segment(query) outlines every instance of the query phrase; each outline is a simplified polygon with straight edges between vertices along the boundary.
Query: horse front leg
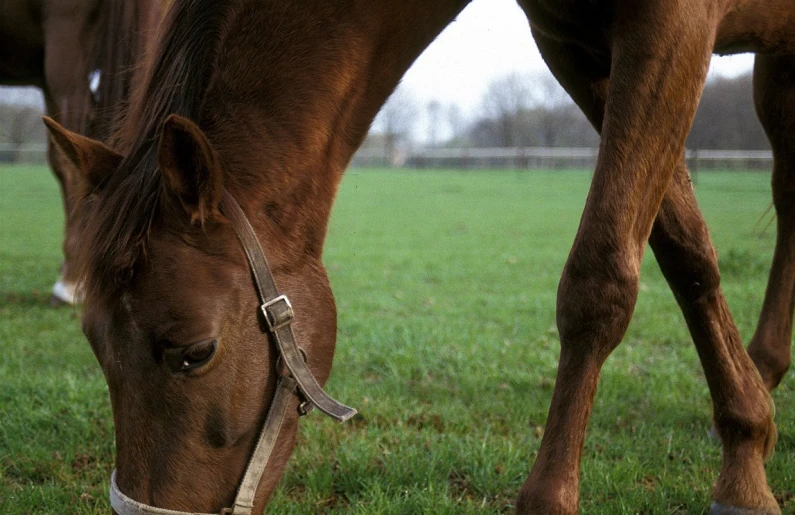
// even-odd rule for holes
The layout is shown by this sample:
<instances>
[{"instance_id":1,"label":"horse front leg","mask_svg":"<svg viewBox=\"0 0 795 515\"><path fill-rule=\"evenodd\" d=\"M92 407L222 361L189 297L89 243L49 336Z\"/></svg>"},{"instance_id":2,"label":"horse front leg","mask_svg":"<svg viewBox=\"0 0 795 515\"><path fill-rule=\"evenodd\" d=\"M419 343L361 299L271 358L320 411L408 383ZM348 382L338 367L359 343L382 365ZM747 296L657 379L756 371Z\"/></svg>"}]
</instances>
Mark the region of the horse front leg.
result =
<instances>
[{"instance_id":1,"label":"horse front leg","mask_svg":"<svg viewBox=\"0 0 795 515\"><path fill-rule=\"evenodd\" d=\"M637 298L640 263L651 228L683 150L686 135L692 121L708 67L714 36L715 16L703 2L689 2L674 9L669 2L655 1L618 7L611 31L611 67L602 126L602 142L593 181L580 225L558 289L557 322L562 345L555 388L542 444L530 475L521 490L517 502L518 513L570 514L578 512L579 472L585 433L602 364L624 336Z\"/></svg>"}]
</instances>

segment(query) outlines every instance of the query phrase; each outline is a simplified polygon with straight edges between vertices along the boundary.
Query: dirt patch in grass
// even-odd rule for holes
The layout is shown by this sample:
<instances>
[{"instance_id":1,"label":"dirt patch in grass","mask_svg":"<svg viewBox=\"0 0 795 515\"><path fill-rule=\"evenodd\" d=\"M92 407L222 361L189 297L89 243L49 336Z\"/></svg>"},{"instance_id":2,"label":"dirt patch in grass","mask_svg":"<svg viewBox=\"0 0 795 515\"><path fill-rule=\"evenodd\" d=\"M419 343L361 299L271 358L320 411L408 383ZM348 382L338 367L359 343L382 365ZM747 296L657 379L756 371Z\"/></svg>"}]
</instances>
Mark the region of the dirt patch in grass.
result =
<instances>
[{"instance_id":1,"label":"dirt patch in grass","mask_svg":"<svg viewBox=\"0 0 795 515\"><path fill-rule=\"evenodd\" d=\"M406 426L419 430L431 429L439 433L443 433L445 429L445 425L442 417L437 414L431 414L422 413L418 414L412 415L407 419Z\"/></svg>"},{"instance_id":2,"label":"dirt patch in grass","mask_svg":"<svg viewBox=\"0 0 795 515\"><path fill-rule=\"evenodd\" d=\"M98 468L98 461L96 457L86 452L83 452L76 455L72 461L71 464L72 471L76 473L88 472Z\"/></svg>"},{"instance_id":3,"label":"dirt patch in grass","mask_svg":"<svg viewBox=\"0 0 795 515\"><path fill-rule=\"evenodd\" d=\"M465 473L454 469L450 473L448 477L451 498L459 505L467 504L477 506L484 509L488 508L491 513L514 513L515 508L514 503L515 492L502 492L493 496L485 496L475 490L473 486L471 478ZM501 473L501 470L495 470L496 473Z\"/></svg>"},{"instance_id":4,"label":"dirt patch in grass","mask_svg":"<svg viewBox=\"0 0 795 515\"><path fill-rule=\"evenodd\" d=\"M782 509L783 513L795 513L795 491L785 491L783 492L775 492L774 496Z\"/></svg>"}]
</instances>

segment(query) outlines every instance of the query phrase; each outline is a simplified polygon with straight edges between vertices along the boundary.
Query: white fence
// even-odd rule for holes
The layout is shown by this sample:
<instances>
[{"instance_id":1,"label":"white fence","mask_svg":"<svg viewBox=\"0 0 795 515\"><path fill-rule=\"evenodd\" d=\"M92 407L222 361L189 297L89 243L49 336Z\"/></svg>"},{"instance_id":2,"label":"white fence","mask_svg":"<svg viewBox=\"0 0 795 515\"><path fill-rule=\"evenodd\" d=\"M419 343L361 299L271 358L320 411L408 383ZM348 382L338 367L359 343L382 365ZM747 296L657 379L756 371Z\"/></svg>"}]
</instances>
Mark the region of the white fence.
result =
<instances>
[{"instance_id":1,"label":"white fence","mask_svg":"<svg viewBox=\"0 0 795 515\"><path fill-rule=\"evenodd\" d=\"M594 168L598 148L555 148L527 147L522 148L428 148L394 152L390 155L379 149L362 149L355 154L350 166L359 167L374 167L385 166L415 168L444 168L465 169L476 168L539 169ZM692 173L704 169L770 170L772 166L772 151L724 150L702 150L688 149L685 155ZM16 163L45 164L47 146L40 144L15 146L0 144L0 163Z\"/></svg>"},{"instance_id":2,"label":"white fence","mask_svg":"<svg viewBox=\"0 0 795 515\"><path fill-rule=\"evenodd\" d=\"M0 144L0 164L16 163L35 164L47 164L47 145L41 144L30 144L16 145Z\"/></svg>"},{"instance_id":3,"label":"white fence","mask_svg":"<svg viewBox=\"0 0 795 515\"><path fill-rule=\"evenodd\" d=\"M429 148L395 152L391 155L379 149L362 149L353 157L352 166L362 167L385 166L417 168L452 168L457 169L480 168L536 169L591 168L595 166L598 148L557 148L525 147L523 148ZM772 151L706 150L687 149L686 158L692 171L696 172L700 169L750 169L769 170L772 165Z\"/></svg>"}]
</instances>

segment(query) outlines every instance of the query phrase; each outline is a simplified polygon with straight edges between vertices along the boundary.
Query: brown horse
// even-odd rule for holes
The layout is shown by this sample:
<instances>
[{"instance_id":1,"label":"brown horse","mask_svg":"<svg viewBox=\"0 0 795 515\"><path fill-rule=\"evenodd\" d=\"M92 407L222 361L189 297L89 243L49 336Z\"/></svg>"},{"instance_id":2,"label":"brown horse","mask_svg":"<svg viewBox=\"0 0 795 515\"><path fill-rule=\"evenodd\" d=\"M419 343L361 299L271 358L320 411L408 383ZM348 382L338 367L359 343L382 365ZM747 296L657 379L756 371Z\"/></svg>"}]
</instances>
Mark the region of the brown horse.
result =
<instances>
[{"instance_id":1,"label":"brown horse","mask_svg":"<svg viewBox=\"0 0 795 515\"><path fill-rule=\"evenodd\" d=\"M296 334L321 385L329 375L335 344L336 312L321 255L333 198L343 172L378 110L410 64L466 5L466 0L434 1L176 0L160 29L157 46L111 148L49 124L53 138L82 172L85 246L78 261L88 296L83 326L108 380L116 428L117 467L112 496L114 508L124 513L155 513L145 506L215 513L235 503L234 514L251 512L234 498L236 489L257 491L253 508L261 512L280 477L294 445L301 395L285 396L276 381L291 377L280 365L282 315L266 313L267 325L258 316L258 297L248 263L257 239L264 243L276 280L294 305ZM540 452L516 502L519 513L577 513L581 452L601 366L624 335L637 298L641 257L648 240L682 308L704 368L714 404L714 421L725 453L713 496L712 513L756 514L781 512L767 484L763 462L777 441L769 394L788 367L795 276L792 162L795 94L795 6L792 0L521 0L545 60L603 136L599 157L581 223L559 286L557 319L562 347L557 381ZM693 118L712 52L747 51L770 55L759 56L756 78L758 110L775 148L774 199L779 218L779 238L761 323L751 347L759 373L741 343L721 290L716 255L693 195L683 157L685 137ZM263 423L265 439L273 445L262 480L243 474ZM271 330L270 344L264 344L262 324ZM284 417L272 432L274 411ZM256 236L244 231L247 217Z\"/></svg>"},{"instance_id":2,"label":"brown horse","mask_svg":"<svg viewBox=\"0 0 795 515\"><path fill-rule=\"evenodd\" d=\"M4 48L0 60L0 85L31 85L40 87L43 93L48 114L69 129L103 140L110 135L111 122L129 92L129 81L133 65L144 53L147 33L152 30L160 17L160 0L13 0L3 2L0 20L0 47ZM48 159L61 188L65 211L64 261L60 278L53 290L53 301L75 303L77 276L74 260L79 239L77 235L77 222L74 216L74 196L77 180L69 162L63 160L50 144Z\"/></svg>"}]
</instances>

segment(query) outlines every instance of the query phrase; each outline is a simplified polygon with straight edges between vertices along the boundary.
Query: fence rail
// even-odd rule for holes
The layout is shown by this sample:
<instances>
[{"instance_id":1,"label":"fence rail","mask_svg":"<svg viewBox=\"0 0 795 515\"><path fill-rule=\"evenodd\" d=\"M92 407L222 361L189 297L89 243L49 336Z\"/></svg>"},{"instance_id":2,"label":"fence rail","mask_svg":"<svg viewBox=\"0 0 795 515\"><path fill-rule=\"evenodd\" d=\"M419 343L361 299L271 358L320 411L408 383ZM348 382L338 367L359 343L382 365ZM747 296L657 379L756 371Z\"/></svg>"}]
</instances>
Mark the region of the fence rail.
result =
<instances>
[{"instance_id":1,"label":"fence rail","mask_svg":"<svg viewBox=\"0 0 795 515\"><path fill-rule=\"evenodd\" d=\"M390 154L378 149L361 149L353 157L352 166L364 167L385 166L416 168L501 168L522 169L545 168L592 168L595 164L598 148L563 148L523 147L519 148L429 148L398 151ZM769 170L773 160L772 151L687 149L686 156L691 171L695 173L703 169ZM43 144L12 145L0 144L0 163L17 163L42 164L47 162L47 146Z\"/></svg>"},{"instance_id":2,"label":"fence rail","mask_svg":"<svg viewBox=\"0 0 795 515\"><path fill-rule=\"evenodd\" d=\"M26 144L18 145L0 144L0 164L14 163L35 164L45 164L47 161L47 145L43 144Z\"/></svg>"},{"instance_id":3,"label":"fence rail","mask_svg":"<svg viewBox=\"0 0 795 515\"><path fill-rule=\"evenodd\" d=\"M501 168L522 169L545 168L591 168L595 165L598 148L561 148L523 147L521 148L430 148L399 151L390 154L378 149L362 149L353 157L352 166L391 166L415 168ZM717 150L687 149L686 158L692 171L696 172L700 169L750 169L769 170L773 157L771 151Z\"/></svg>"}]
</instances>

